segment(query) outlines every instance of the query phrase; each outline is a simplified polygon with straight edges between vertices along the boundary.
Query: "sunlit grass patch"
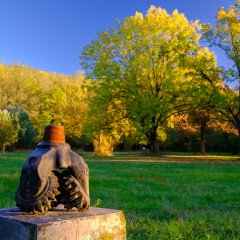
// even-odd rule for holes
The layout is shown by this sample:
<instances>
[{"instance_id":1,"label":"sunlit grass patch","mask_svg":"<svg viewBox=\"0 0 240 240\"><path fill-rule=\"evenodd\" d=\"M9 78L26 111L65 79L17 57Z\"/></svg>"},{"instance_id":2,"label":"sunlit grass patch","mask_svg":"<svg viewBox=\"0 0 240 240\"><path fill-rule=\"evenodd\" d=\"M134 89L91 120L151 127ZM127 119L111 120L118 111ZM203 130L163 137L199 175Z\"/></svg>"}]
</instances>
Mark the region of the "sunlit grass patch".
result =
<instances>
[{"instance_id":1,"label":"sunlit grass patch","mask_svg":"<svg viewBox=\"0 0 240 240\"><path fill-rule=\"evenodd\" d=\"M155 163L160 162L177 162L186 163L191 162L195 163L202 162L210 162L214 163L215 162L219 163L234 162L239 162L240 164L240 157L236 155L231 155L227 154L221 155L214 154L206 155L187 153L183 154L184 153L177 154L179 153L167 153L169 154L163 153L155 156L150 154L151 153L136 152L132 152L131 154L119 152L115 152L113 156L96 156L91 152L84 152L83 155L86 159L88 161L98 161L105 162L103 161L122 162L151 162Z\"/></svg>"}]
</instances>

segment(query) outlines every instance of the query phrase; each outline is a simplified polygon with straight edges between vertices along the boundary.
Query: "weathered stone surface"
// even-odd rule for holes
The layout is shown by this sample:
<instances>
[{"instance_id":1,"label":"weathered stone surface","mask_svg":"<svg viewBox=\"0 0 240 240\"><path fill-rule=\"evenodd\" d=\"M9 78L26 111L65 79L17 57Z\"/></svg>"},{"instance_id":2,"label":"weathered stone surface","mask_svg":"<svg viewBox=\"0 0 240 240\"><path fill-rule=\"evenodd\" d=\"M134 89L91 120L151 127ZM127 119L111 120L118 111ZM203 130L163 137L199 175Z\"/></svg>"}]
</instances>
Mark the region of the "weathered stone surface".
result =
<instances>
[{"instance_id":1,"label":"weathered stone surface","mask_svg":"<svg viewBox=\"0 0 240 240\"><path fill-rule=\"evenodd\" d=\"M126 240L126 223L124 215L121 211L117 210L98 208L91 207L87 212L79 213L78 211L66 212L61 209L59 210L50 211L45 215L26 215L17 208L0 209L0 239L3 240Z\"/></svg>"}]
</instances>

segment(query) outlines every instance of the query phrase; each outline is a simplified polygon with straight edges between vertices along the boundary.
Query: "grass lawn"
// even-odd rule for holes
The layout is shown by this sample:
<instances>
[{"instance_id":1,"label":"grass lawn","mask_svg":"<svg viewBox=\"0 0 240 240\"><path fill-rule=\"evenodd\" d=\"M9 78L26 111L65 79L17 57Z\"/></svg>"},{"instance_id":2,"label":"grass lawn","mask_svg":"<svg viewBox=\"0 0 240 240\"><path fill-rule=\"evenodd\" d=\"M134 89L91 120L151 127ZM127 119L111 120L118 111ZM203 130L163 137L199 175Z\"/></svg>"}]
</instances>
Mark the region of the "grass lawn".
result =
<instances>
[{"instance_id":1,"label":"grass lawn","mask_svg":"<svg viewBox=\"0 0 240 240\"><path fill-rule=\"evenodd\" d=\"M221 239L240 239L240 162L237 157L225 156L220 156L174 155L165 155L158 157L143 156L136 154L130 156L119 153L116 157L97 157L84 153L84 158L90 167L90 185L91 203L96 206L110 208L120 209L124 211L127 222L128 239L144 240L149 239ZM15 205L14 195L19 179L21 169L28 152L18 152L16 153L8 153L4 156L0 156L0 207L11 207Z\"/></svg>"}]
</instances>

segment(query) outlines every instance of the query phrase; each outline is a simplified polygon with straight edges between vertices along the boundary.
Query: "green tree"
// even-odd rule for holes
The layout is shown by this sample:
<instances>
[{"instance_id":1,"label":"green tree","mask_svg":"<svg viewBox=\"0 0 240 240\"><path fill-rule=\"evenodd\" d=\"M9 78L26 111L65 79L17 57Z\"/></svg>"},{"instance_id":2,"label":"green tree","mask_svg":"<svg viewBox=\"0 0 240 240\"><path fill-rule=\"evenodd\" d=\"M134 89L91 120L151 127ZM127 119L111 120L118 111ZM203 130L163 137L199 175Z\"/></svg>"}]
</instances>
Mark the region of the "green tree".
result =
<instances>
[{"instance_id":1,"label":"green tree","mask_svg":"<svg viewBox=\"0 0 240 240\"><path fill-rule=\"evenodd\" d=\"M217 21L214 27L210 24L205 24L203 28L203 36L210 44L210 46L214 46L220 48L224 52L228 59L232 66L228 69L224 69L222 66L222 79L226 81L219 87L215 94L215 101L213 104L214 108L219 112L224 120L228 121L234 125L238 131L239 139L239 155L240 153L240 1L238 0L234 6L230 6L229 9L222 8L218 10L217 17Z\"/></svg>"},{"instance_id":2,"label":"green tree","mask_svg":"<svg viewBox=\"0 0 240 240\"><path fill-rule=\"evenodd\" d=\"M8 146L10 146L18 140L18 136L19 126L15 124L14 123L12 118L11 117L10 113L6 110L0 110L0 146L2 150L2 154L6 153L5 152L5 148Z\"/></svg>"},{"instance_id":3,"label":"green tree","mask_svg":"<svg viewBox=\"0 0 240 240\"><path fill-rule=\"evenodd\" d=\"M16 142L16 146L18 147L25 148L29 148L33 145L35 134L35 133L30 120L29 117L28 113L23 109L20 107L8 107L7 109L10 113L11 117L14 118L15 116L16 121L14 121L14 125L19 127L18 137L18 141Z\"/></svg>"},{"instance_id":4,"label":"green tree","mask_svg":"<svg viewBox=\"0 0 240 240\"><path fill-rule=\"evenodd\" d=\"M120 101L116 99L107 98L106 95L109 94L109 91L105 92L106 90L102 88L99 82L93 82L89 85L88 90L89 94L87 99L88 103L88 110L87 121L84 127L84 131L92 140L95 155L104 156L112 156L114 148L121 140L121 138L124 134L128 135L129 130L134 131L134 130L129 120L124 118L124 108ZM109 99L109 101L105 100Z\"/></svg>"},{"instance_id":5,"label":"green tree","mask_svg":"<svg viewBox=\"0 0 240 240\"><path fill-rule=\"evenodd\" d=\"M185 108L187 104L184 98L183 94L187 89L189 84L186 78L185 68L181 63L183 56L191 56L198 48L198 41L200 36L197 32L198 22L189 23L185 16L176 10L170 15L163 9L151 6L146 15L137 12L134 16L125 19L123 23L119 23L116 27L100 34L90 45L86 46L81 55L82 63L86 70L87 75L99 83L100 87L102 102L112 102L118 99L124 109L122 118L127 118L131 120L140 132L143 132L147 138L152 152L157 152L159 148L158 134L171 120L171 116Z\"/></svg>"}]
</instances>

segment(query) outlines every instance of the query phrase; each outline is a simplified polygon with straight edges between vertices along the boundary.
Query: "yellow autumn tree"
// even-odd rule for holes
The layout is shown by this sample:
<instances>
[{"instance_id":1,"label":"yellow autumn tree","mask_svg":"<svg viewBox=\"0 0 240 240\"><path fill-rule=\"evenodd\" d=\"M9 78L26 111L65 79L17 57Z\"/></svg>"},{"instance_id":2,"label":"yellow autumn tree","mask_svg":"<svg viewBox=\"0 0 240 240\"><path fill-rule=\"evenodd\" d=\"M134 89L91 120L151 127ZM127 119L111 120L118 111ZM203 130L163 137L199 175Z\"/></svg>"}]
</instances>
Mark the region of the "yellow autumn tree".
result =
<instances>
[{"instance_id":1,"label":"yellow autumn tree","mask_svg":"<svg viewBox=\"0 0 240 240\"><path fill-rule=\"evenodd\" d=\"M119 100L123 109L124 109L122 118L130 119L134 125L138 127L138 131L144 133L150 146L151 152L157 152L159 149L158 133L161 133L164 126L174 114L184 109L187 104L184 97L184 90L189 88L186 79L186 69L181 62L184 56L190 56L198 50L199 45L198 41L200 37L197 31L199 26L197 22L189 22L185 16L176 10L170 14L164 9L151 6L146 15L138 12L133 16L126 19L121 23L107 31L103 32L89 45L85 47L81 55L82 64L85 69L88 76L98 82L100 87L95 89L96 94L102 96L101 102L104 104Z\"/></svg>"}]
</instances>

